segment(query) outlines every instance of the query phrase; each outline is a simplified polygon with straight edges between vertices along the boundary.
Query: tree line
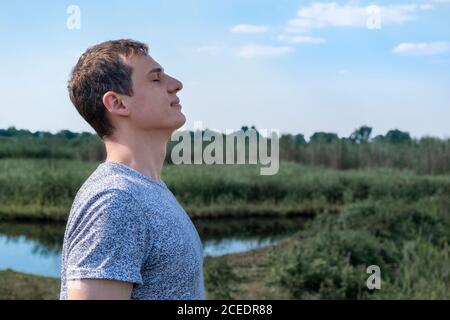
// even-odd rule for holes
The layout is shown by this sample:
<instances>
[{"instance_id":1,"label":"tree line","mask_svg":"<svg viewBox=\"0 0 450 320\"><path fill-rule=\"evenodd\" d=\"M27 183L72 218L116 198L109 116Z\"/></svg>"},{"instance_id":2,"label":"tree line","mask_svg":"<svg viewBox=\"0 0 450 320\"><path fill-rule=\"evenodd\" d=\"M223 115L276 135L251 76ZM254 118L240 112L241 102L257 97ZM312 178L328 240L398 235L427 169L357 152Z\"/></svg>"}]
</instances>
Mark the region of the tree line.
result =
<instances>
[{"instance_id":1,"label":"tree line","mask_svg":"<svg viewBox=\"0 0 450 320\"><path fill-rule=\"evenodd\" d=\"M324 132L317 132L311 135L308 142L303 134L282 134L279 138L279 144L280 160L301 163L306 165L327 167L344 170L351 169L361 169L377 167L385 167L410 170L422 174L443 174L450 173L450 139L431 137L412 138L409 133L396 129L390 130L384 135L378 135L372 138L372 127L363 126L355 130L349 137L339 137L336 133ZM86 132L79 133L68 130L62 130L54 134L44 131L33 132L13 127L6 129L0 129L0 158L39 158L76 159L86 161L104 161L106 154L104 145L97 135ZM170 164L170 153L176 142L171 141L168 145L166 162ZM243 126L240 131L244 133L251 129L258 130L254 127ZM245 145L248 153L248 138ZM202 149L209 143L203 142ZM194 138L194 131L189 134Z\"/></svg>"}]
</instances>

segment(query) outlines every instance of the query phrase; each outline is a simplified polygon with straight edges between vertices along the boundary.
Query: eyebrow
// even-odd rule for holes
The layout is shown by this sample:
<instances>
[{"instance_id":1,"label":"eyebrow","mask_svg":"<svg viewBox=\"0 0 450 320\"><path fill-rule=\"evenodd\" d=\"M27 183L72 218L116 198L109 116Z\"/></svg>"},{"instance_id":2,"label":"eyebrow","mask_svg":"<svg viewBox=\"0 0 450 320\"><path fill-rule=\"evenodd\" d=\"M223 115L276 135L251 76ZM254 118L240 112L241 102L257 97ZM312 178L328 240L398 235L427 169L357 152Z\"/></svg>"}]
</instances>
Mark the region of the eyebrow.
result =
<instances>
[{"instance_id":1,"label":"eyebrow","mask_svg":"<svg viewBox=\"0 0 450 320\"><path fill-rule=\"evenodd\" d=\"M164 70L164 68L158 67L156 68L154 68L150 70L147 74L148 75L150 75L152 73L159 72L163 72Z\"/></svg>"}]
</instances>

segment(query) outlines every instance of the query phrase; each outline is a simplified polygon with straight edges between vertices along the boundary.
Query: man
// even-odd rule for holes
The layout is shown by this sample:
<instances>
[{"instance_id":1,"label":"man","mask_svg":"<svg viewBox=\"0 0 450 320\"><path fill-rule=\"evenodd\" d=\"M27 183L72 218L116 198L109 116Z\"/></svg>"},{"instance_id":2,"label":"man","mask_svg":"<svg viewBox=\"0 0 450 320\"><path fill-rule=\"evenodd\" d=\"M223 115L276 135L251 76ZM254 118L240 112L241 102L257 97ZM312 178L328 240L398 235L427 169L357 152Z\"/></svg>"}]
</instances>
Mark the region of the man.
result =
<instances>
[{"instance_id":1,"label":"man","mask_svg":"<svg viewBox=\"0 0 450 320\"><path fill-rule=\"evenodd\" d=\"M72 72L68 87L71 100L80 114L94 129L106 146L107 156L80 188L73 203L66 227L62 254L61 299L204 299L203 260L203 248L197 232L192 222L160 177L166 150L166 145L172 133L187 121L181 110L180 101L176 94L182 89L182 83L166 74L163 69L149 54L146 44L130 40L118 40L101 43L87 50L80 58Z\"/></svg>"}]
</instances>

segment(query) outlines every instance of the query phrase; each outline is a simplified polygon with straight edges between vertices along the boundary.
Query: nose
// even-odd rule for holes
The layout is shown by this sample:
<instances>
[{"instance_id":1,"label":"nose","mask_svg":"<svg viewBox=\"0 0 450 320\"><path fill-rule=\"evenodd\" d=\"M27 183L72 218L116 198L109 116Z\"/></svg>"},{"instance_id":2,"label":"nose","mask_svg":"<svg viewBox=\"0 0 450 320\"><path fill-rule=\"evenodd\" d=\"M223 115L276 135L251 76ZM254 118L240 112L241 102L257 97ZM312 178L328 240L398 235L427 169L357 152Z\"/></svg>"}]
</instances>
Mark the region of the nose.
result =
<instances>
[{"instance_id":1,"label":"nose","mask_svg":"<svg viewBox=\"0 0 450 320\"><path fill-rule=\"evenodd\" d=\"M168 89L169 93L174 94L181 90L182 90L183 86L182 82L172 77L170 77L170 81L171 79Z\"/></svg>"}]
</instances>

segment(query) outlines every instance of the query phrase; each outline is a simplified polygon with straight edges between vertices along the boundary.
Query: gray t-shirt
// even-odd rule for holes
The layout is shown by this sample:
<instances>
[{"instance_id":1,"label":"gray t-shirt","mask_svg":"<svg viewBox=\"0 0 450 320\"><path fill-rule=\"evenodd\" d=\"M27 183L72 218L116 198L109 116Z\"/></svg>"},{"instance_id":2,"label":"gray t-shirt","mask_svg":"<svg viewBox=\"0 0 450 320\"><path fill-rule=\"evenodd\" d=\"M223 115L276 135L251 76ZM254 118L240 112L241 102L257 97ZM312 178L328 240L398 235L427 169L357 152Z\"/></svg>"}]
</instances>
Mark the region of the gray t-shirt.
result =
<instances>
[{"instance_id":1,"label":"gray t-shirt","mask_svg":"<svg viewBox=\"0 0 450 320\"><path fill-rule=\"evenodd\" d=\"M112 161L107 161L100 164L78 191L70 212L65 232L62 253L61 288L60 299L67 299L67 280L76 279L106 279L117 280L134 283L131 299L205 299L203 271L203 247L196 229L191 220L163 181L154 180L123 164Z\"/></svg>"}]
</instances>

